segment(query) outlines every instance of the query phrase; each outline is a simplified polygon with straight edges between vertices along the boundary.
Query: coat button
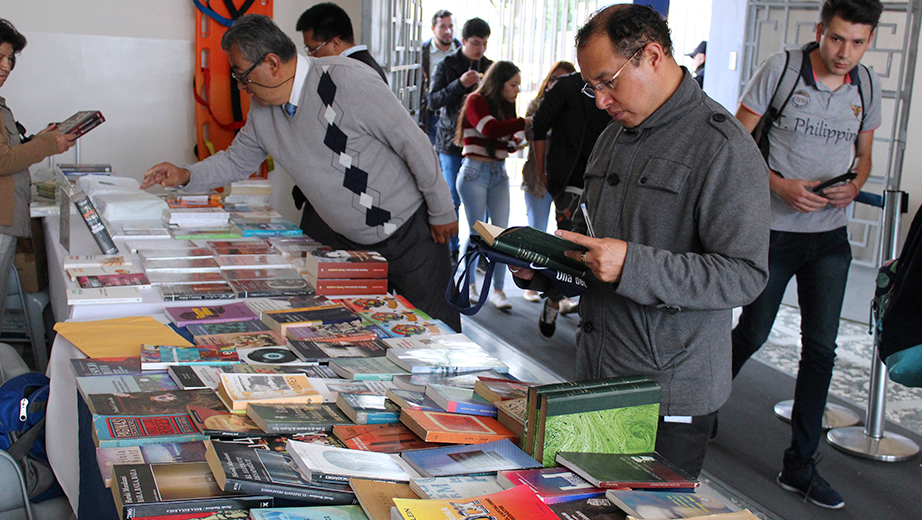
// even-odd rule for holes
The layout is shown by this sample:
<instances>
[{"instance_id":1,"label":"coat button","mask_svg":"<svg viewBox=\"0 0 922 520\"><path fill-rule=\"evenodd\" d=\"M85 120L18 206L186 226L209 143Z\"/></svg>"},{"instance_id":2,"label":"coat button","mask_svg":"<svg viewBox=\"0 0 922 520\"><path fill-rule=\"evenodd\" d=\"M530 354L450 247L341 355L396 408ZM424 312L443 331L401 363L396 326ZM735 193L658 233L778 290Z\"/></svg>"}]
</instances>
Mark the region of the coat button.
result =
<instances>
[{"instance_id":1,"label":"coat button","mask_svg":"<svg viewBox=\"0 0 922 520\"><path fill-rule=\"evenodd\" d=\"M611 186L615 186L619 184L620 180L619 176L617 174L613 174L609 176L607 180L608 182Z\"/></svg>"},{"instance_id":2,"label":"coat button","mask_svg":"<svg viewBox=\"0 0 922 520\"><path fill-rule=\"evenodd\" d=\"M712 119L716 122L722 122L726 121L727 117L725 114L720 113L716 113L712 115Z\"/></svg>"},{"instance_id":3,"label":"coat button","mask_svg":"<svg viewBox=\"0 0 922 520\"><path fill-rule=\"evenodd\" d=\"M646 184L647 180L647 177L643 177L639 179L640 184Z\"/></svg>"},{"instance_id":4,"label":"coat button","mask_svg":"<svg viewBox=\"0 0 922 520\"><path fill-rule=\"evenodd\" d=\"M593 331L594 327L593 323L590 321L586 321L582 326L583 332L586 333L590 333Z\"/></svg>"}]
</instances>

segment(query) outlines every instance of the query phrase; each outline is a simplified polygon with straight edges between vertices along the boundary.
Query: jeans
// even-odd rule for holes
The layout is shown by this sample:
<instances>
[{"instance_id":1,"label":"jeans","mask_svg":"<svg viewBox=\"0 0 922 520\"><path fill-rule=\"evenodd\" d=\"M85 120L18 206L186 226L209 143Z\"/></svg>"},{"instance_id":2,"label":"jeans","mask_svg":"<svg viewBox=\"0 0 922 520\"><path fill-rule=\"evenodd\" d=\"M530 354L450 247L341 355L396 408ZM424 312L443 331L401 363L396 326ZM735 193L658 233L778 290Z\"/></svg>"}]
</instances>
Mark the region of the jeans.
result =
<instances>
[{"instance_id":1,"label":"jeans","mask_svg":"<svg viewBox=\"0 0 922 520\"><path fill-rule=\"evenodd\" d=\"M457 188L465 207L465 211L471 235L478 236L473 227L477 220L484 220L488 212L492 224L504 228L508 226L509 210L510 206L509 181L504 161L485 162L464 158L457 180ZM497 265L493 274L493 289L502 290L504 286L505 274L505 265ZM476 265L469 265L469 280L476 280Z\"/></svg>"},{"instance_id":2,"label":"jeans","mask_svg":"<svg viewBox=\"0 0 922 520\"><path fill-rule=\"evenodd\" d=\"M435 143L439 118L439 112L429 111L428 115L427 126L427 134L431 143L434 147Z\"/></svg>"},{"instance_id":3,"label":"jeans","mask_svg":"<svg viewBox=\"0 0 922 520\"><path fill-rule=\"evenodd\" d=\"M459 208L462 203L462 199L456 186L457 176L462 164L462 156L439 153L439 161L443 176L448 184L456 215L456 217L459 213ZM456 235L450 239L450 251L459 251L459 237Z\"/></svg>"},{"instance_id":4,"label":"jeans","mask_svg":"<svg viewBox=\"0 0 922 520\"><path fill-rule=\"evenodd\" d=\"M796 383L791 422L792 430L792 450L797 458L806 459L812 458L818 447L822 429L822 420L835 359L836 339L851 256L845 227L830 231L815 233L800 233L771 231L769 257L770 278L762 294L752 303L744 307L739 323L732 333L733 355L733 376L735 377L749 357L759 349L769 335L787 285L792 276L797 276L798 301L801 308L802 351Z\"/></svg>"},{"instance_id":5,"label":"jeans","mask_svg":"<svg viewBox=\"0 0 922 520\"><path fill-rule=\"evenodd\" d=\"M549 219L551 205L553 198L550 193L546 193L544 198L537 198L531 195L527 192L523 192L525 200L528 223L529 226L546 232Z\"/></svg>"}]
</instances>

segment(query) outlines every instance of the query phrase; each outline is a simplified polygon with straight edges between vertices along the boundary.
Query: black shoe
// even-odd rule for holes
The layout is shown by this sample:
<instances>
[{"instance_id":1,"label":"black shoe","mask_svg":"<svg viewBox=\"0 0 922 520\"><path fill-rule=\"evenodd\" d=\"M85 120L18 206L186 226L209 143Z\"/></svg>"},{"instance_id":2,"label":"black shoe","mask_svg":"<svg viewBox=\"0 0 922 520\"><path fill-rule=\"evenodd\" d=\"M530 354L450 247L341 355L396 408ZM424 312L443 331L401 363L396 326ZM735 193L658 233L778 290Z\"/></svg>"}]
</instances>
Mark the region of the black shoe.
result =
<instances>
[{"instance_id":1,"label":"black shoe","mask_svg":"<svg viewBox=\"0 0 922 520\"><path fill-rule=\"evenodd\" d=\"M775 478L779 486L786 490L802 494L809 501L824 508L837 509L844 507L844 500L816 470L816 463L814 459L797 462L786 450L784 470Z\"/></svg>"},{"instance_id":2,"label":"black shoe","mask_svg":"<svg viewBox=\"0 0 922 520\"><path fill-rule=\"evenodd\" d=\"M550 299L545 299L544 305L542 311L539 317L539 331L544 337L549 338L553 336L556 330L556 322L558 311L550 306Z\"/></svg>"}]
</instances>

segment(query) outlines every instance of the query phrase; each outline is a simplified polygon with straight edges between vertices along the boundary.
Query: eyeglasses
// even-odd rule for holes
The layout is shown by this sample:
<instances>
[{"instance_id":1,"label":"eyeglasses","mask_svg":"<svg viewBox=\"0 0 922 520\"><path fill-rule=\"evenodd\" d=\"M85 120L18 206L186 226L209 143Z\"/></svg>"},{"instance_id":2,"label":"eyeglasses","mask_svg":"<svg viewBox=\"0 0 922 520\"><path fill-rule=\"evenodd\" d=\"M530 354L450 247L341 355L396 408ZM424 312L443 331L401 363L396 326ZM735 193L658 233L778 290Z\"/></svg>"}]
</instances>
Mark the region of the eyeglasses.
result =
<instances>
[{"instance_id":1,"label":"eyeglasses","mask_svg":"<svg viewBox=\"0 0 922 520\"><path fill-rule=\"evenodd\" d=\"M329 39L313 48L311 48L305 44L304 49L307 55L312 57L323 47L330 41Z\"/></svg>"},{"instance_id":2,"label":"eyeglasses","mask_svg":"<svg viewBox=\"0 0 922 520\"><path fill-rule=\"evenodd\" d=\"M231 71L231 76L234 80L243 85L250 83L250 80L247 79L248 75L258 66L263 62L268 55L268 53L261 57L249 68L245 72L238 76L235 72Z\"/></svg>"},{"instance_id":3,"label":"eyeglasses","mask_svg":"<svg viewBox=\"0 0 922 520\"><path fill-rule=\"evenodd\" d=\"M606 89L610 91L614 89L615 82L624 69L646 46L645 44L633 54L630 59L625 62L612 77L610 80L601 82L597 85L593 86L588 83L585 83L582 89L582 93L591 98L595 98L596 94L596 91L601 92Z\"/></svg>"}]
</instances>

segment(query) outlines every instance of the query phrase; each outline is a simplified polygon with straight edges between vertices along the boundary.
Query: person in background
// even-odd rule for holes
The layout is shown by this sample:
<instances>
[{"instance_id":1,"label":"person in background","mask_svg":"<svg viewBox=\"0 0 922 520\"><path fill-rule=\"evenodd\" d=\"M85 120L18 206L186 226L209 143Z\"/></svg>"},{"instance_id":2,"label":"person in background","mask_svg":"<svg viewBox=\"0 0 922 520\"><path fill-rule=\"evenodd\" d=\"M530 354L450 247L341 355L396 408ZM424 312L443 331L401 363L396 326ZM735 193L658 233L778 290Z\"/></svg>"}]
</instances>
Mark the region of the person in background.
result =
<instances>
[{"instance_id":1,"label":"person in background","mask_svg":"<svg viewBox=\"0 0 922 520\"><path fill-rule=\"evenodd\" d=\"M521 187L524 192L528 225L542 231L546 231L548 222L552 198L547 189L547 175L539 174L536 163L534 146L530 146L522 174L523 178ZM529 104L526 110L526 117L532 117L537 110L544 98L546 91L552 87L560 77L576 71L572 63L565 61L558 61L552 65L550 71L539 87L538 95ZM523 294L524 299L531 302L539 302L541 298L536 291L525 290ZM533 136L531 124L525 130L526 140L530 145L533 141Z\"/></svg>"},{"instance_id":2,"label":"person in background","mask_svg":"<svg viewBox=\"0 0 922 520\"><path fill-rule=\"evenodd\" d=\"M29 166L39 162L50 156L65 152L75 144L76 137L59 132L54 123L30 138L25 137L25 129L15 119L4 98L0 96L0 116L5 130L0 137L0 198L3 202L0 206L0 321L5 313L6 297L18 238L30 236L30 217L31 183ZM0 18L0 88L5 84L15 67L18 55L27 44L27 40L8 20Z\"/></svg>"},{"instance_id":3,"label":"person in background","mask_svg":"<svg viewBox=\"0 0 922 520\"><path fill-rule=\"evenodd\" d=\"M854 200L871 173L874 130L882 123L881 82L872 71L862 78L860 61L870 47L883 8L880 0L825 0L816 29L815 42L803 47L803 65L791 98L767 135L770 147L766 158L771 192L771 238L769 254L770 278L760 298L744 307L737 326L733 331L733 376L737 375L748 358L767 340L788 283L796 275L801 318L802 347L791 417L792 443L784 450L782 470L776 480L781 488L804 495L811 502L825 508L843 508L845 499L816 471L815 457L822 435L823 416L834 365L837 335L852 255L847 233L846 207ZM769 107L788 58L784 51L766 58L742 94L736 116L748 130L753 130ZM848 171L856 172L856 179L814 193L811 188ZM871 103L866 107L862 90Z\"/></svg>"},{"instance_id":4,"label":"person in background","mask_svg":"<svg viewBox=\"0 0 922 520\"><path fill-rule=\"evenodd\" d=\"M509 180L505 167L505 158L517 149L512 135L526 128L526 119L515 116L515 101L519 91L521 80L519 69L512 62L500 61L495 63L488 69L480 86L466 98L458 122L455 141L462 146L463 161L457 179L457 188L463 202L471 235L476 235L473 225L479 220L485 220L488 212L491 224L504 228L508 226L510 200L509 195ZM493 273L493 291L489 298L490 302L499 309L510 309L511 305L504 294L505 269L503 265L497 265ZM475 267L473 263L469 265L470 295L472 302L478 301Z\"/></svg>"},{"instance_id":5,"label":"person in background","mask_svg":"<svg viewBox=\"0 0 922 520\"><path fill-rule=\"evenodd\" d=\"M303 12L296 24L296 30L302 34L306 54L313 57L342 56L347 56L367 64L374 69L383 80L387 83L386 73L373 57L365 45L355 45L353 29L349 15L339 6L333 3L326 2L315 5Z\"/></svg>"},{"instance_id":6,"label":"person in background","mask_svg":"<svg viewBox=\"0 0 922 520\"><path fill-rule=\"evenodd\" d=\"M234 80L252 98L246 123L228 148L184 169L165 162L148 169L140 188L184 186L194 194L248 177L269 154L288 173L307 196L330 232L313 238L336 249L377 251L388 260L388 286L423 311L460 332L460 314L450 308L443 295L452 275L447 241L459 229L447 185L439 173L436 155L405 108L368 66L345 57L312 58L299 55L293 41L265 15L244 15L222 36L221 47L228 55Z\"/></svg>"},{"instance_id":7,"label":"person in background","mask_svg":"<svg viewBox=\"0 0 922 520\"><path fill-rule=\"evenodd\" d=\"M554 201L556 226L559 230L572 230L574 213L579 211L577 206L582 192L587 161L598 137L609 124L617 125L607 113L596 106L596 102L581 91L585 83L578 73L559 77L553 88L549 89L535 114L531 127L533 132L533 145L538 175L546 181L547 190ZM574 312L578 308L576 303L558 292L552 292L547 294L538 324L540 333L547 338L555 334L557 315ZM553 137L548 136L553 129Z\"/></svg>"},{"instance_id":8,"label":"person in background","mask_svg":"<svg viewBox=\"0 0 922 520\"><path fill-rule=\"evenodd\" d=\"M685 55L693 59L693 64L694 68L693 77L702 89L703 87L705 67L707 42L702 40L698 45L691 53Z\"/></svg>"},{"instance_id":9,"label":"person in background","mask_svg":"<svg viewBox=\"0 0 922 520\"><path fill-rule=\"evenodd\" d=\"M428 101L429 110L439 110L435 149L438 153L442 173L450 188L457 215L462 201L456 188L458 172L461 166L462 156L461 147L454 143L458 117L466 96L478 85L483 74L493 62L484 56L491 30L487 22L479 18L473 18L465 22L462 31L462 46L456 52L445 57L436 67L431 79ZM457 237L450 244L453 262L457 262L459 254L459 243Z\"/></svg>"},{"instance_id":10,"label":"person in background","mask_svg":"<svg viewBox=\"0 0 922 520\"><path fill-rule=\"evenodd\" d=\"M421 64L420 109L419 113L420 127L429 137L431 143L435 145L438 120L438 113L430 108L428 104L428 95L431 78L435 71L435 67L448 55L457 51L461 46L461 42L453 36L453 16L451 12L443 9L438 11L433 15L431 29L434 36L421 44Z\"/></svg>"}]
</instances>

